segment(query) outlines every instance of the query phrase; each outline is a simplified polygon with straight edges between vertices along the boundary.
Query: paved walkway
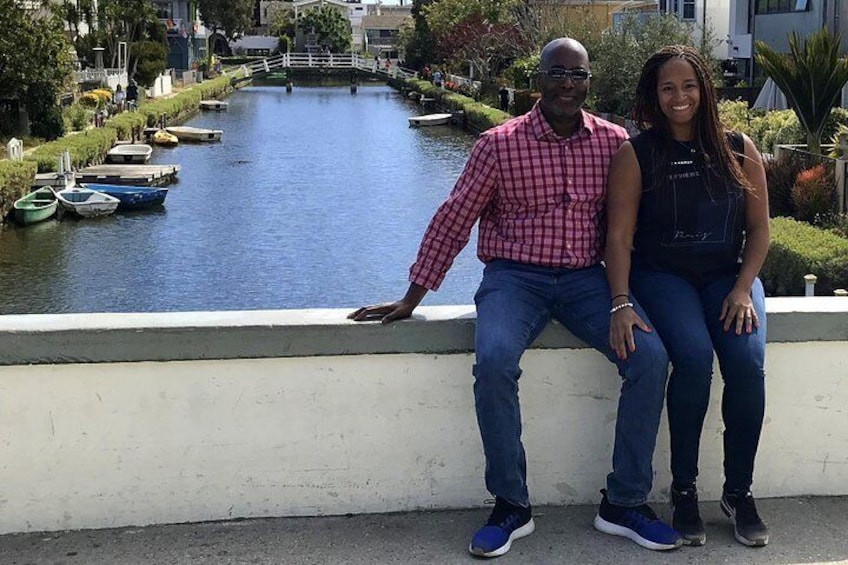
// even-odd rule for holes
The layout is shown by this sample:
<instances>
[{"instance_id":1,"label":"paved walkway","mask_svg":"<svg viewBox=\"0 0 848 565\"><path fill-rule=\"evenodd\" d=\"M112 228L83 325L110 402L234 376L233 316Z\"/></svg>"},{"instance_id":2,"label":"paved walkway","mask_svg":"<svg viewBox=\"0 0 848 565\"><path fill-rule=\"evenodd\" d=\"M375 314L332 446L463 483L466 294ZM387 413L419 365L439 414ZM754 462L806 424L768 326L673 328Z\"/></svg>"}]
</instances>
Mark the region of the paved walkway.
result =
<instances>
[{"instance_id":1,"label":"paved walkway","mask_svg":"<svg viewBox=\"0 0 848 565\"><path fill-rule=\"evenodd\" d=\"M470 534L487 518L488 508L475 510L366 515L343 517L265 519L88 531L24 534L0 536L0 563L6 565L121 565L350 564L470 564L483 562L467 554L466 547ZM649 552L624 539L606 536L591 529L594 506L546 507L536 508L536 534L516 542L508 554L494 561L498 565L523 564L615 565L619 564L694 565L738 564L743 565L848 565L848 497L766 499L759 502L760 512L771 528L772 542L767 548L753 549L741 546L733 538L730 527L715 501L702 504L709 538L706 546L661 553ZM668 516L668 506L657 507L661 514Z\"/></svg>"}]
</instances>

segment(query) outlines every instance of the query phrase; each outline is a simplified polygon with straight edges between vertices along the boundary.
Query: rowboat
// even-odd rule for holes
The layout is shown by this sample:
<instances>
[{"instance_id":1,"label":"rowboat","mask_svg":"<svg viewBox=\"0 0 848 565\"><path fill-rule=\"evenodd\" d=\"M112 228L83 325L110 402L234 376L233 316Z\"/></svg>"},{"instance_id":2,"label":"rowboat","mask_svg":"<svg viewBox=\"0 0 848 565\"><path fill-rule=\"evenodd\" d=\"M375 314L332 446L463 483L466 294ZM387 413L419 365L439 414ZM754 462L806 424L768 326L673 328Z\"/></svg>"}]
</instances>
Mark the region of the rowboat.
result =
<instances>
[{"instance_id":1,"label":"rowboat","mask_svg":"<svg viewBox=\"0 0 848 565\"><path fill-rule=\"evenodd\" d=\"M90 218L109 215L115 212L119 204L119 200L107 194L99 192L80 186L74 186L56 192L56 196L60 204L64 210L74 213L84 218Z\"/></svg>"},{"instance_id":2,"label":"rowboat","mask_svg":"<svg viewBox=\"0 0 848 565\"><path fill-rule=\"evenodd\" d=\"M452 118L452 114L446 113L438 113L436 114L430 114L421 116L409 117L408 119L410 127L432 126L448 124Z\"/></svg>"},{"instance_id":3,"label":"rowboat","mask_svg":"<svg viewBox=\"0 0 848 565\"><path fill-rule=\"evenodd\" d=\"M181 140L190 141L219 141L224 131L203 128L199 128L187 126L171 126L166 128L166 131Z\"/></svg>"},{"instance_id":4,"label":"rowboat","mask_svg":"<svg viewBox=\"0 0 848 565\"><path fill-rule=\"evenodd\" d=\"M118 210L135 210L155 207L163 204L168 192L168 188L156 188L137 186L91 183L87 183L80 185L85 188L106 194L119 200Z\"/></svg>"},{"instance_id":5,"label":"rowboat","mask_svg":"<svg viewBox=\"0 0 848 565\"><path fill-rule=\"evenodd\" d=\"M106 161L110 163L121 164L145 164L151 157L153 149L149 144L127 144L125 145L118 145L114 147L107 152Z\"/></svg>"},{"instance_id":6,"label":"rowboat","mask_svg":"<svg viewBox=\"0 0 848 565\"><path fill-rule=\"evenodd\" d=\"M47 187L42 187L15 201L13 207L13 215L15 220L22 225L28 225L43 221L53 216L56 212L58 204L55 194L51 188Z\"/></svg>"},{"instance_id":7,"label":"rowboat","mask_svg":"<svg viewBox=\"0 0 848 565\"><path fill-rule=\"evenodd\" d=\"M178 144L178 138L174 135L164 130L160 129L155 132L152 137L154 143L158 145L167 146L174 146Z\"/></svg>"},{"instance_id":8,"label":"rowboat","mask_svg":"<svg viewBox=\"0 0 848 565\"><path fill-rule=\"evenodd\" d=\"M227 110L228 106L227 102L215 100L200 100L200 109L205 110L220 111Z\"/></svg>"}]
</instances>

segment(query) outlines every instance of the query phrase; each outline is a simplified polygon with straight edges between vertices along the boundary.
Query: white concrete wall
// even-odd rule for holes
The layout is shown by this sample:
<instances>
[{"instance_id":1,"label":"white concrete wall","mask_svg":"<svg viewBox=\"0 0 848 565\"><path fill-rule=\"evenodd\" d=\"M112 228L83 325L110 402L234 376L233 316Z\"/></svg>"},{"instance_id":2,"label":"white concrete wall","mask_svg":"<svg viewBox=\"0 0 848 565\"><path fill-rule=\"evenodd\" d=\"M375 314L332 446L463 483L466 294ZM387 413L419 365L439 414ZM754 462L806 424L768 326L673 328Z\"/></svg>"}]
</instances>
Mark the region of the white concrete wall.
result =
<instances>
[{"instance_id":1,"label":"white concrete wall","mask_svg":"<svg viewBox=\"0 0 848 565\"><path fill-rule=\"evenodd\" d=\"M16 364L6 356L0 362L0 477L0 533L106 527L267 516L315 515L479 506L488 495L483 485L483 459L474 416L470 371L473 358L463 338L450 353L432 350L427 332L433 327L468 329L470 307L422 309L425 318L386 327L348 323L342 310L314 313L312 330L303 325L289 333L273 324L292 317L291 313L191 313L160 315L157 328L143 315L12 316L0 318L2 349L45 359L28 345L30 338L71 362L86 342L111 344L103 320L127 330L141 349L150 337L160 336L168 361L43 364ZM847 387L848 299L794 300L801 307L769 304L778 333L791 327L799 340L823 330L835 340L770 342L767 352L767 413L754 487L758 497L810 494L848 495ZM559 349L530 349L524 358L521 391L531 494L534 504L595 503L609 465L619 379L602 355L573 342ZM717 376L703 442L700 485L704 499L717 499L721 483L720 384ZM393 339L408 331L422 352L344 355L356 349L344 332ZM246 356L258 356L250 347L257 339L246 326L266 328L286 353L271 358L208 360L232 355L208 336L223 335ZM655 499L664 499L669 480L667 432L664 425L655 459ZM297 333L330 345L337 353L300 356ZM190 353L192 340L208 344L207 354ZM133 350L109 345L115 354L130 356ZM554 339L566 333L553 327ZM802 307L827 303L827 308Z\"/></svg>"}]
</instances>

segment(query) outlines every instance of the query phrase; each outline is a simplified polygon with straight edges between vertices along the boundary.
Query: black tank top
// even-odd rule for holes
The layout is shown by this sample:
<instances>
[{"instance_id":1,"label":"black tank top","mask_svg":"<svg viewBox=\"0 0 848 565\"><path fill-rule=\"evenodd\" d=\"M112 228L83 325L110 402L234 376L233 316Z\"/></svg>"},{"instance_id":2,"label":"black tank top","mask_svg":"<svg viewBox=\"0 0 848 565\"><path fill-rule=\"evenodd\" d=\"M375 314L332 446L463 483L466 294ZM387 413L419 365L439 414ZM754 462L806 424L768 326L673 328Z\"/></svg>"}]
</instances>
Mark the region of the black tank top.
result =
<instances>
[{"instance_id":1,"label":"black tank top","mask_svg":"<svg viewBox=\"0 0 848 565\"><path fill-rule=\"evenodd\" d=\"M744 189L722 172L718 172L712 167L687 144L674 140L667 171L668 183L664 186L656 186L654 180L654 163L657 159L657 150L664 141L648 129L630 140L638 160L642 177L642 192L634 241L634 264L672 272L699 284L707 274L728 271L738 271L744 239L745 220L744 205ZM739 156L740 164L744 154L744 143L740 133L727 133L731 147Z\"/></svg>"}]
</instances>

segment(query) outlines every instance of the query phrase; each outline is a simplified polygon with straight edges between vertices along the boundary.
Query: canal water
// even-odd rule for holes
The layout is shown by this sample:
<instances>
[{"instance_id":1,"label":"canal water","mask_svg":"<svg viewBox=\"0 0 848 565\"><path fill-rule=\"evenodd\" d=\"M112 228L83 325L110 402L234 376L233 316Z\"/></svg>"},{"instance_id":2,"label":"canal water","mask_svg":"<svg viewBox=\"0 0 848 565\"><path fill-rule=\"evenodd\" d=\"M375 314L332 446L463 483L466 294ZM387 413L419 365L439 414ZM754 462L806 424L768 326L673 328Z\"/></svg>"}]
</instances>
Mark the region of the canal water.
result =
<instances>
[{"instance_id":1,"label":"canal water","mask_svg":"<svg viewBox=\"0 0 848 565\"><path fill-rule=\"evenodd\" d=\"M221 143L155 149L153 163L178 163L182 168L162 209L91 220L54 220L24 228L7 226L0 230L0 313L128 312L351 307L400 298L406 289L408 270L430 217L453 186L475 138L455 127L408 128L407 117L421 112L421 108L387 86L361 86L354 96L347 87L297 87L289 94L280 86L249 86L230 97L228 112L198 114L185 125L223 129ZM483 268L476 257L476 227L470 243L457 259L442 288L426 297L424 304L470 304Z\"/></svg>"}]
</instances>

